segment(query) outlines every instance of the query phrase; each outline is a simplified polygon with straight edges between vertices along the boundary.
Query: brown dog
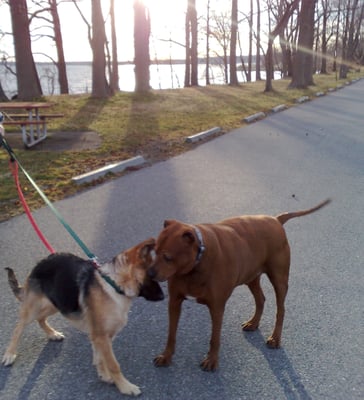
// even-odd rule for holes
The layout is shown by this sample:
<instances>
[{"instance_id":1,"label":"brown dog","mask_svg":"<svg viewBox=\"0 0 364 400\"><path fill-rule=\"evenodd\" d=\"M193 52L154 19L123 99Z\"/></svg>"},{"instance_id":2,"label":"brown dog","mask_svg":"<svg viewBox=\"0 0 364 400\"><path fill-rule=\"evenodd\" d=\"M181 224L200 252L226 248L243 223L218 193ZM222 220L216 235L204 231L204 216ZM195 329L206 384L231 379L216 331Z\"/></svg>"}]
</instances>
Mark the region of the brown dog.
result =
<instances>
[{"instance_id":1,"label":"brown dog","mask_svg":"<svg viewBox=\"0 0 364 400\"><path fill-rule=\"evenodd\" d=\"M236 286L246 283L254 296L256 307L254 315L250 320L242 324L243 330L251 331L257 329L262 315L265 298L260 285L260 277L263 273L267 274L275 290L277 307L276 322L273 332L267 341L269 347L276 348L280 346L284 312L284 303L288 287L290 260L290 248L282 225L289 219L309 214L328 204L331 200L327 200L317 206L308 210L282 214L276 217L260 215L256 216L243 216L227 219L215 224L204 224L192 225L173 220L165 220L164 227L157 239L155 248L156 258L148 273L151 277L160 281L168 280L169 296L169 328L167 344L163 353L154 359L155 366L166 366L170 364L175 349L176 333L183 300L188 296L194 297L198 303L205 304L209 309L212 321L212 332L209 352L200 365L203 370L209 371L217 369L221 329L225 305Z\"/></svg>"},{"instance_id":2,"label":"brown dog","mask_svg":"<svg viewBox=\"0 0 364 400\"><path fill-rule=\"evenodd\" d=\"M93 361L102 380L109 383L115 383L122 394L137 395L141 393L140 389L125 378L120 369L112 348L112 340L116 335L127 323L128 313L133 298L140 296L152 301L162 300L164 296L159 284L151 280L147 273L147 268L152 261L150 252L154 249L155 239L149 239L119 254L109 263L102 265L98 271L92 261L83 259L71 254L59 253L53 254L38 263L31 272L24 287L20 286L12 269L7 268L9 283L16 297L21 301L20 316L9 345L2 359L2 363L7 366L13 364L16 357L16 349L21 335L26 325L36 319L50 340L62 340L64 337L62 333L55 330L48 324L47 317L59 311L77 328L89 334L92 345L93 353Z\"/></svg>"}]
</instances>

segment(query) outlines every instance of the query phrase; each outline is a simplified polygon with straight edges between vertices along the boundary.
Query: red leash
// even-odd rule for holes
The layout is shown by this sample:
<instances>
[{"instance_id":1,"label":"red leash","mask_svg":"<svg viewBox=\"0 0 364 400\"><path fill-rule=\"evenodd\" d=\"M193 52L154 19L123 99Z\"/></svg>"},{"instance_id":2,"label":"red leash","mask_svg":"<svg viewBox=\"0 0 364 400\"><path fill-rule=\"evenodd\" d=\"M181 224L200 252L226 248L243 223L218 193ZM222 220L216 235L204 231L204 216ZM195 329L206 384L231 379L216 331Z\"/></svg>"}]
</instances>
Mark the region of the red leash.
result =
<instances>
[{"instance_id":1,"label":"red leash","mask_svg":"<svg viewBox=\"0 0 364 400\"><path fill-rule=\"evenodd\" d=\"M32 225L38 236L50 253L55 253L55 251L44 236L35 221L27 204L20 185L18 173L18 165L16 161L11 161L10 159L9 163L9 167L13 175L16 186L20 200L29 220Z\"/></svg>"}]
</instances>

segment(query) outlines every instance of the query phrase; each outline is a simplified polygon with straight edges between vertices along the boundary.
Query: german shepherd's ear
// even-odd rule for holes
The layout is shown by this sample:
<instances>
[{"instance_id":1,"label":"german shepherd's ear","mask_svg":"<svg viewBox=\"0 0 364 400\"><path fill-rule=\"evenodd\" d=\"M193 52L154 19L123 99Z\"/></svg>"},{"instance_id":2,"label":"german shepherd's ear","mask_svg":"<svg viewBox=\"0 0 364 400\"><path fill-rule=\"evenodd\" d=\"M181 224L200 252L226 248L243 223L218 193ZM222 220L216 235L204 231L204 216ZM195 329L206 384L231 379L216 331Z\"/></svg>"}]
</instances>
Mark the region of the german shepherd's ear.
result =
<instances>
[{"instance_id":1,"label":"german shepherd's ear","mask_svg":"<svg viewBox=\"0 0 364 400\"><path fill-rule=\"evenodd\" d=\"M156 242L154 238L149 238L140 244L139 255L141 259L145 260L148 256L152 250L154 250Z\"/></svg>"}]
</instances>

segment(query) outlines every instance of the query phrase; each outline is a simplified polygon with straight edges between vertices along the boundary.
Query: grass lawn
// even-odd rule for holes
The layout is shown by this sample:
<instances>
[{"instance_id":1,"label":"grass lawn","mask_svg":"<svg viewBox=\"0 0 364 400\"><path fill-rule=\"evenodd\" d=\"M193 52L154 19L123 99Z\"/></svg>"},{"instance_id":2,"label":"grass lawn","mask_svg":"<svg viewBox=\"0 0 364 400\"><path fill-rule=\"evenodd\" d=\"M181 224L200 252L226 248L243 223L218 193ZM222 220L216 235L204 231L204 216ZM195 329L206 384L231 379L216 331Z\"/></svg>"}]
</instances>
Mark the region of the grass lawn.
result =
<instances>
[{"instance_id":1,"label":"grass lawn","mask_svg":"<svg viewBox=\"0 0 364 400\"><path fill-rule=\"evenodd\" d=\"M243 117L262 111L268 112L271 108L280 104L293 105L296 99L304 95L313 98L317 92L336 87L346 82L336 80L334 75L315 75L315 85L305 90L287 90L289 80L273 81L274 93L264 93L264 82L245 83L238 87L216 86L154 91L143 95L122 92L107 100L94 99L87 95L64 95L48 97L45 100L55 103L52 112L65 114L63 118L54 120L47 127L52 131L96 131L102 139L102 145L93 150L56 152L21 149L15 151L23 166L51 200L60 199L82 190L91 184L79 186L71 182L72 177L116 161L120 161L140 154L148 161L153 162L165 159L188 150L195 145L185 143L185 137L218 126L226 132L241 126ZM22 212L13 180L8 167L8 156L4 149L0 149L0 222ZM20 172L22 186L30 208L34 209L44 204L39 196ZM352 73L348 76L348 81L361 75ZM108 176L92 184L114 178ZM12 131L19 131L20 137L20 128L12 126Z\"/></svg>"}]
</instances>

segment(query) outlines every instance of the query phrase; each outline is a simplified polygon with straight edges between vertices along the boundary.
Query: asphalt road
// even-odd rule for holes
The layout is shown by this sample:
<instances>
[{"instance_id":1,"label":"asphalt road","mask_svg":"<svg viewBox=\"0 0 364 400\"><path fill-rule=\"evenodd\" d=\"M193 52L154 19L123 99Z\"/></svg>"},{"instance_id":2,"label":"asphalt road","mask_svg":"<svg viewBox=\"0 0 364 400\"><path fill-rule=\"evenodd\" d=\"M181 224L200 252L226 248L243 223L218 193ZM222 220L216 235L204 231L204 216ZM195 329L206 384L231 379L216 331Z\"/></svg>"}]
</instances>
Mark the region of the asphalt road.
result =
<instances>
[{"instance_id":1,"label":"asphalt road","mask_svg":"<svg viewBox=\"0 0 364 400\"><path fill-rule=\"evenodd\" d=\"M190 301L185 302L177 336L177 350L171 367L159 369L153 366L151 359L164 348L167 329L167 300L156 304L138 298L132 307L127 328L114 340L114 349L125 375L143 390L142 399L174 400L303 399L364 399L363 303L364 283L364 107L364 79L339 91L292 108L208 142L185 154L130 174L55 204L61 213L98 257L105 261L121 250L158 233L165 219L174 218L192 222L212 222L238 214L273 214L311 207L330 196L333 203L315 214L290 221L286 227L292 250L292 263L281 350L269 350L264 341L273 328L275 309L273 290L265 277L262 281L267 300L260 329L253 333L241 333L240 323L248 318L253 310L253 301L246 287L237 288L227 304L223 327L219 370L215 373L201 372L198 365L209 347L210 323L207 308ZM91 348L87 338L73 328L59 315L51 319L54 326L65 333L66 339L61 343L48 343L36 323L29 326L20 345L16 362L11 368L0 366L0 400L25 400L115 399L122 397L115 387L100 382L91 363ZM23 280L36 261L48 254L24 215L0 224L0 322L1 326L0 349L4 352L15 323L18 306L8 287L3 268L11 265ZM83 253L46 207L33 214L45 234L56 250Z\"/></svg>"}]
</instances>

